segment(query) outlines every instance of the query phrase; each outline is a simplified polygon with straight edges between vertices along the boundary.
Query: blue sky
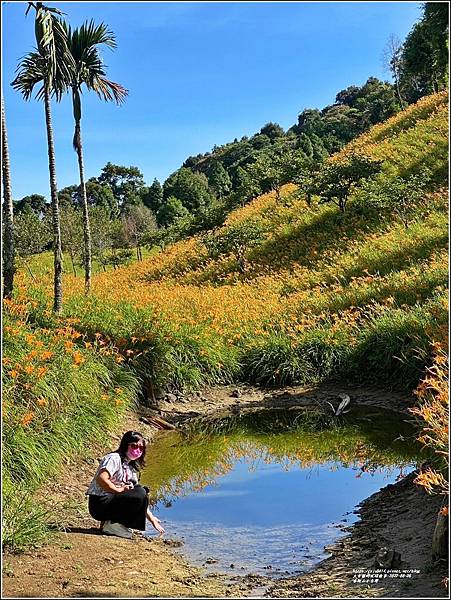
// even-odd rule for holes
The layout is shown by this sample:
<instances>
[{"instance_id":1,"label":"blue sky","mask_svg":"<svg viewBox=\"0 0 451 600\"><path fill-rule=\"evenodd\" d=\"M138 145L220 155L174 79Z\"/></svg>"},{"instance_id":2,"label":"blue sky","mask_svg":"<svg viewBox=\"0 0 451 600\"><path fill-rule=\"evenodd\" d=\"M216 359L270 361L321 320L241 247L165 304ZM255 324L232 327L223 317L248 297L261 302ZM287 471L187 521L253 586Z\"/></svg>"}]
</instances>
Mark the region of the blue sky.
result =
<instances>
[{"instance_id":1,"label":"blue sky","mask_svg":"<svg viewBox=\"0 0 451 600\"><path fill-rule=\"evenodd\" d=\"M209 151L213 147L256 132L270 120L288 128L296 122L298 113L305 108L321 108L333 102L337 92L352 84L362 85L370 75L391 80L382 62L383 49L391 33L403 40L421 14L421 3L414 2L52 2L48 4L63 10L72 26L77 26L87 19L106 22L116 35L118 48L114 51L107 49L103 52L109 78L123 85L130 91L126 103L120 107L104 103L91 94L84 94L82 127L87 177L97 176L107 162L138 166L149 184L155 176L162 181L189 156ZM32 12L25 18L26 2L2 2L2 77L10 152L13 195L15 200L35 192L49 197L47 150L43 105L33 100L26 102L10 86L19 59L35 46ZM78 182L76 153L72 150L73 120L70 100L68 96L60 105L53 104L58 188Z\"/></svg>"}]
</instances>

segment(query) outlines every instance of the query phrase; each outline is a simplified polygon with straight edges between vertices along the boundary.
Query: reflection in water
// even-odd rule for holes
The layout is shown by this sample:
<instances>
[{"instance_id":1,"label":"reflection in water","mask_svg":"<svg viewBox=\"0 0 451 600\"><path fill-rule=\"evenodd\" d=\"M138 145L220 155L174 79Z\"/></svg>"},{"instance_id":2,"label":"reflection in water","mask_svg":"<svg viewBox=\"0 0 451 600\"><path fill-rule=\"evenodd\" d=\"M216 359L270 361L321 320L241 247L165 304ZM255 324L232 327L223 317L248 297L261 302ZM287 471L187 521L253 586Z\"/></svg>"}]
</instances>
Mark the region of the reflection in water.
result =
<instances>
[{"instance_id":1,"label":"reflection in water","mask_svg":"<svg viewBox=\"0 0 451 600\"><path fill-rule=\"evenodd\" d=\"M342 521L350 522L354 519L353 510L361 500L410 471L416 462L418 450L414 442L414 432L410 424L374 411L359 412L355 410L346 419L332 423L319 411L266 411L206 422L200 420L183 433L171 432L158 435L149 454L149 465L143 475L143 482L151 487L156 511L163 520L168 536L184 537L184 551L192 561L202 564L208 558L212 569L227 571L232 563L242 573L250 571L273 575L306 570L325 556L323 548L341 533L333 524Z\"/></svg>"}]
</instances>

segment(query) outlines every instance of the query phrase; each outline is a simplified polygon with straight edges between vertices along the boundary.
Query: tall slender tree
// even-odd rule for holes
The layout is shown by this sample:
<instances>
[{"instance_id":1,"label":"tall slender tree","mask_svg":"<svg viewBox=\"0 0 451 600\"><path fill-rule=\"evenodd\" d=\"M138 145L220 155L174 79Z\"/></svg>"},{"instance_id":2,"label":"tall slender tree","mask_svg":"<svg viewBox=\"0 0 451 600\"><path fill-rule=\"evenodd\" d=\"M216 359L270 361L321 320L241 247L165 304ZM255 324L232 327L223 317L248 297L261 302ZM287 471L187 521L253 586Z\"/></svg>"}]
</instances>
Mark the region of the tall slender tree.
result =
<instances>
[{"instance_id":1,"label":"tall slender tree","mask_svg":"<svg viewBox=\"0 0 451 600\"><path fill-rule=\"evenodd\" d=\"M61 20L56 16L63 14L58 9L47 7L39 2L29 2L26 15L31 8L35 8L35 33L37 45L37 52L31 52L22 59L17 69L18 74L12 83L13 87L21 93L25 100L29 100L36 85L42 84L36 95L36 99L44 101L47 138L52 214L54 261L54 300L53 309L56 314L62 314L62 260L61 239L54 142L51 108L51 96L55 97L58 102L70 86L71 74L74 68L72 55L68 52L66 33Z\"/></svg>"},{"instance_id":2,"label":"tall slender tree","mask_svg":"<svg viewBox=\"0 0 451 600\"><path fill-rule=\"evenodd\" d=\"M4 276L3 285L3 297L8 298L12 297L14 274L14 244L13 221L13 201L11 187L10 170L9 153L3 96L2 94L1 115L2 149L2 171L3 193L4 240L3 271Z\"/></svg>"},{"instance_id":3,"label":"tall slender tree","mask_svg":"<svg viewBox=\"0 0 451 600\"><path fill-rule=\"evenodd\" d=\"M91 285L91 237L86 186L85 180L83 150L81 132L81 120L82 116L81 101L82 84L89 90L94 91L104 101L114 101L119 105L124 101L128 91L119 84L108 80L105 75L105 68L99 53L99 46L104 45L113 49L117 47L114 34L103 23L96 25L92 20L73 30L64 23L70 52L72 56L74 68L72 72L71 85L75 126L73 141L74 148L77 153L80 181L80 196L83 214L84 243L85 293L89 292Z\"/></svg>"},{"instance_id":4,"label":"tall slender tree","mask_svg":"<svg viewBox=\"0 0 451 600\"><path fill-rule=\"evenodd\" d=\"M400 72L402 68L402 44L395 34L391 34L384 49L384 53L383 57L385 65L392 74L395 84L397 94L401 108L402 110L407 106L403 99L400 87Z\"/></svg>"}]
</instances>

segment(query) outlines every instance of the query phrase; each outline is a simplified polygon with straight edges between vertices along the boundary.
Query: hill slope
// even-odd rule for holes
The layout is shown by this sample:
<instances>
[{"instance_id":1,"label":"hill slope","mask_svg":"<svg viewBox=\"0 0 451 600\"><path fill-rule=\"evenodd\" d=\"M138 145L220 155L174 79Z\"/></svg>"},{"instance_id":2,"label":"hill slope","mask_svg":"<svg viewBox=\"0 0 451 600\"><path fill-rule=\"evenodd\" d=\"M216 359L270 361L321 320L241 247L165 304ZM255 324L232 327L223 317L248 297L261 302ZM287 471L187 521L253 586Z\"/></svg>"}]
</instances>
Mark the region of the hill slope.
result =
<instances>
[{"instance_id":1,"label":"hill slope","mask_svg":"<svg viewBox=\"0 0 451 600\"><path fill-rule=\"evenodd\" d=\"M390 212L366 210L365 188L355 187L346 214L329 204L307 204L302 190L291 184L267 194L230 213L223 227L209 236L218 239L243 235L239 228L254 223L262 240L257 243L245 242L244 265L240 267L237 251L225 243L213 255L200 236L178 243L142 262L113 272L96 275L91 299L82 297L82 281L66 275L66 313L79 320L77 327L89 336L100 333L126 353L123 358L132 362L140 371L171 387L195 386L203 382L228 382L242 379L272 384L314 382L338 375L380 380L404 387L414 387L432 359L432 342L444 341L447 318L446 296L447 276L447 96L443 93L427 97L355 140L331 158L331 162L346 161L352 152L381 160L384 179L421 173L428 168L427 191L412 209L411 222L407 228ZM42 293L33 317L43 320ZM27 298L32 289L25 281L26 291L17 301Z\"/></svg>"}]
</instances>

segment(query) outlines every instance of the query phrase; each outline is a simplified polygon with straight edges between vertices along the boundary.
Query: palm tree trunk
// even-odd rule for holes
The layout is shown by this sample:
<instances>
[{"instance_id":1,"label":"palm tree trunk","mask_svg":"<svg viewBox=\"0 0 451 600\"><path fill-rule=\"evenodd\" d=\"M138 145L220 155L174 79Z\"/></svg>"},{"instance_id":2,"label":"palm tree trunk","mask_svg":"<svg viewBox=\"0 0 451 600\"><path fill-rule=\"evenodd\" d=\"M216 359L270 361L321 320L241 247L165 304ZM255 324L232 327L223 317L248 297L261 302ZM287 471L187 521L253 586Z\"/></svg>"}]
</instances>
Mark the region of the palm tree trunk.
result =
<instances>
[{"instance_id":1,"label":"palm tree trunk","mask_svg":"<svg viewBox=\"0 0 451 600\"><path fill-rule=\"evenodd\" d=\"M9 151L7 137L6 122L3 98L2 96L1 117L2 145L2 176L4 200L3 206L4 230L4 253L3 258L4 262L3 267L4 267L3 296L9 299L12 295L13 290L14 268L14 243L13 220L13 201L12 196L10 174Z\"/></svg>"},{"instance_id":2,"label":"palm tree trunk","mask_svg":"<svg viewBox=\"0 0 451 600\"><path fill-rule=\"evenodd\" d=\"M54 143L51 113L50 95L49 90L45 86L45 98L44 96L47 133L50 180L50 186L52 210L52 218L54 241L54 304L53 309L56 314L62 314L62 260L61 237L56 175Z\"/></svg>"},{"instance_id":3,"label":"palm tree trunk","mask_svg":"<svg viewBox=\"0 0 451 600\"><path fill-rule=\"evenodd\" d=\"M81 138L80 122L76 120L74 139L74 145L76 149L78 160L80 183L81 199L83 215L84 256L85 270L85 293L88 294L91 286L91 265L92 261L91 252L91 235L87 199L86 186L84 176L84 171L83 152Z\"/></svg>"}]
</instances>

